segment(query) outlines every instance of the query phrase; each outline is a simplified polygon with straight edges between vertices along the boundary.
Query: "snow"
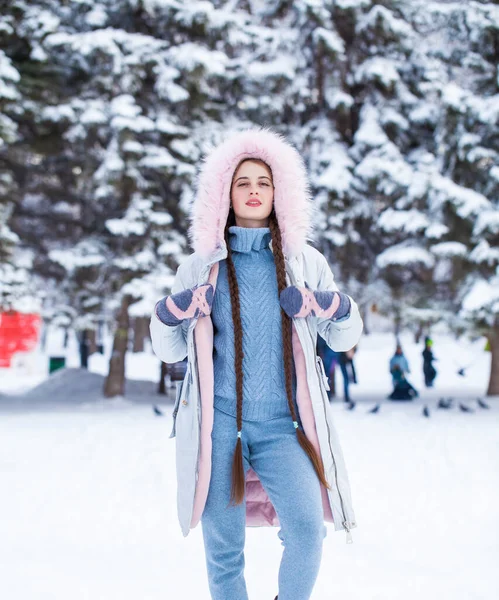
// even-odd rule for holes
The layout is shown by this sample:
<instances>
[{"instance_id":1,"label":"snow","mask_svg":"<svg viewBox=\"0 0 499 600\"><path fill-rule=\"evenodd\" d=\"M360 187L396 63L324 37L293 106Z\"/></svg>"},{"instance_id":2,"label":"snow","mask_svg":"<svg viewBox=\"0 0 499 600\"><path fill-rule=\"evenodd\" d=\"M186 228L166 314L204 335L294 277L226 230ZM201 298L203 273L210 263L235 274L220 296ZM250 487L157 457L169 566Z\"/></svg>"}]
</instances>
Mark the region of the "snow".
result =
<instances>
[{"instance_id":1,"label":"snow","mask_svg":"<svg viewBox=\"0 0 499 600\"><path fill-rule=\"evenodd\" d=\"M6 56L3 50L0 50L0 77L7 80L17 82L20 80L20 75L18 71L12 66L12 62L10 58Z\"/></svg>"},{"instance_id":2,"label":"snow","mask_svg":"<svg viewBox=\"0 0 499 600\"><path fill-rule=\"evenodd\" d=\"M365 145L369 147L378 147L388 142L388 138L379 124L379 115L377 109L369 104L365 104L361 111L360 125L354 136L355 142L357 144Z\"/></svg>"},{"instance_id":3,"label":"snow","mask_svg":"<svg viewBox=\"0 0 499 600\"><path fill-rule=\"evenodd\" d=\"M57 106L48 106L43 109L41 113L41 119L52 121L56 123L66 120L73 121L75 120L75 111L71 106L62 104Z\"/></svg>"},{"instance_id":4,"label":"snow","mask_svg":"<svg viewBox=\"0 0 499 600\"><path fill-rule=\"evenodd\" d=\"M98 124L102 124L106 123L108 119L106 105L102 100L89 100L86 104L86 108L79 117L79 121L83 124L87 125Z\"/></svg>"},{"instance_id":5,"label":"snow","mask_svg":"<svg viewBox=\"0 0 499 600\"><path fill-rule=\"evenodd\" d=\"M485 210L490 209L491 205L487 198L481 194L473 190L466 188L455 183L451 180L436 173L432 180L432 188L430 193L432 206L435 208L447 202L454 205L457 213L463 220L473 215L474 216Z\"/></svg>"},{"instance_id":6,"label":"snow","mask_svg":"<svg viewBox=\"0 0 499 600\"><path fill-rule=\"evenodd\" d=\"M472 286L462 301L462 310L463 314L470 313L480 310L487 307L487 305L496 304L492 308L492 312L494 312L494 307L497 311L499 298L499 283L495 277L490 280L478 279L474 281Z\"/></svg>"},{"instance_id":7,"label":"snow","mask_svg":"<svg viewBox=\"0 0 499 600\"><path fill-rule=\"evenodd\" d=\"M476 220L475 225L473 229L473 235L478 238L486 233L493 234L491 235L496 236L499 232L499 213L496 208L495 210L488 210L483 212L479 214Z\"/></svg>"},{"instance_id":8,"label":"snow","mask_svg":"<svg viewBox=\"0 0 499 600\"><path fill-rule=\"evenodd\" d=\"M428 268L432 268L435 262L434 258L428 251L423 248L415 246L400 245L396 245L388 248L377 256L376 263L379 268L384 268L395 265L408 266L414 264L420 263Z\"/></svg>"},{"instance_id":9,"label":"snow","mask_svg":"<svg viewBox=\"0 0 499 600\"><path fill-rule=\"evenodd\" d=\"M319 187L323 187L329 190L335 191L339 197L343 196L351 185L353 178L350 170L354 165L353 161L348 155L342 145L333 142L328 149L327 158L331 161L325 170L315 179L314 183Z\"/></svg>"},{"instance_id":10,"label":"snow","mask_svg":"<svg viewBox=\"0 0 499 600\"><path fill-rule=\"evenodd\" d=\"M391 144L386 144L382 150L371 151L354 169L354 173L365 180L375 180L379 191L388 196L406 189L410 186L413 176L413 172L411 168L400 154L396 147Z\"/></svg>"},{"instance_id":11,"label":"snow","mask_svg":"<svg viewBox=\"0 0 499 600\"><path fill-rule=\"evenodd\" d=\"M407 210L409 211L399 210L394 210L389 208L383 212L378 220L378 226L386 232L403 231L410 233L415 233L425 229L428 225L428 217L423 213L415 209Z\"/></svg>"},{"instance_id":12,"label":"snow","mask_svg":"<svg viewBox=\"0 0 499 600\"><path fill-rule=\"evenodd\" d=\"M254 61L247 66L247 71L246 75L251 78L256 80L274 77L278 78L283 77L288 79L291 81L295 77L297 66L297 61L288 55L281 54L273 60L264 62L262 61Z\"/></svg>"},{"instance_id":13,"label":"snow","mask_svg":"<svg viewBox=\"0 0 499 600\"><path fill-rule=\"evenodd\" d=\"M192 42L186 43L172 47L168 51L168 55L180 70L190 72L201 66L209 75L224 75L228 58L223 52L209 50L208 48Z\"/></svg>"},{"instance_id":14,"label":"snow","mask_svg":"<svg viewBox=\"0 0 499 600\"><path fill-rule=\"evenodd\" d=\"M374 81L383 85L384 88L389 89L393 88L396 85L400 78L392 60L378 57L368 59L357 68L355 72L355 82L359 84L368 82L369 81Z\"/></svg>"},{"instance_id":15,"label":"snow","mask_svg":"<svg viewBox=\"0 0 499 600\"><path fill-rule=\"evenodd\" d=\"M92 10L85 15L85 21L91 26L96 27L104 27L108 19L107 13L103 8L99 6L95 6Z\"/></svg>"},{"instance_id":16,"label":"snow","mask_svg":"<svg viewBox=\"0 0 499 600\"><path fill-rule=\"evenodd\" d=\"M385 36L390 33L393 38L404 40L405 43L410 42L414 43L414 32L411 26L404 21L395 17L393 13L385 7L377 5L372 8L367 15L361 18L356 29L357 33L361 33L366 29L381 30Z\"/></svg>"},{"instance_id":17,"label":"snow","mask_svg":"<svg viewBox=\"0 0 499 600\"><path fill-rule=\"evenodd\" d=\"M370 6L372 0L336 0L335 5L340 8L345 9L364 8Z\"/></svg>"},{"instance_id":18,"label":"snow","mask_svg":"<svg viewBox=\"0 0 499 600\"><path fill-rule=\"evenodd\" d=\"M2 573L0 594L12 600L85 600L185 598L209 600L201 530L199 526L183 539L176 519L175 444L170 438L172 404L154 394L154 384L147 381L128 382L129 398L104 401L98 397L103 381L96 371L104 367L109 357L91 356L91 374L75 369L57 372L37 390L13 402L0 395L0 458L3 493L0 497L1 513L9 516L0 523ZM437 398L451 396L476 407L474 398L484 392L489 361L482 339L474 343L433 335L439 371L435 389L424 393L424 398L407 404L382 401L391 384L386 366L395 346L393 335L378 334L362 339L356 359L359 382L351 391L358 403L354 411L346 411L339 400L331 405L348 467L358 526L353 532L354 545L345 545L345 535L328 527L321 568L313 596L314 600L359 600L411 600L451 598L455 600L496 600L499 551L493 532L498 531L499 456L496 451L499 409L498 398L487 400L492 408L471 414L434 409ZM246 578L250 598L272 599L277 592L277 574L282 548L275 528L247 529ZM159 362L147 352L132 356L126 366L134 377L156 376ZM401 338L412 369L411 382L422 391L421 344L416 346L407 334ZM0 394L25 385L18 373L0 372ZM422 402L430 405L431 419L421 417ZM465 379L457 377L456 370L471 363ZM377 402L384 402L377 416L366 411ZM166 416L155 417L150 406L157 403Z\"/></svg>"},{"instance_id":19,"label":"snow","mask_svg":"<svg viewBox=\"0 0 499 600\"><path fill-rule=\"evenodd\" d=\"M20 79L20 74L12 65L10 58L6 56L4 52L0 49L0 99L10 100L14 100L20 97L18 90L10 83L12 82L17 83Z\"/></svg>"},{"instance_id":20,"label":"snow","mask_svg":"<svg viewBox=\"0 0 499 600\"><path fill-rule=\"evenodd\" d=\"M489 244L486 240L482 239L473 250L469 253L469 259L474 262L479 264L482 263L486 263L490 265L497 264L499 263L499 249L495 247L491 248Z\"/></svg>"},{"instance_id":21,"label":"snow","mask_svg":"<svg viewBox=\"0 0 499 600\"><path fill-rule=\"evenodd\" d=\"M440 258L460 257L464 257L467 255L468 251L467 247L463 244L459 242L442 242L431 247L431 252Z\"/></svg>"},{"instance_id":22,"label":"snow","mask_svg":"<svg viewBox=\"0 0 499 600\"><path fill-rule=\"evenodd\" d=\"M152 212L149 216L149 221L157 225L162 226L168 225L172 223L173 219L170 213L162 212Z\"/></svg>"},{"instance_id":23,"label":"snow","mask_svg":"<svg viewBox=\"0 0 499 600\"><path fill-rule=\"evenodd\" d=\"M113 99L110 103L112 115L111 124L113 128L118 130L127 129L136 132L144 132L155 130L154 122L150 119L140 114L141 108L135 103L135 99L130 94L124 94Z\"/></svg>"},{"instance_id":24,"label":"snow","mask_svg":"<svg viewBox=\"0 0 499 600\"><path fill-rule=\"evenodd\" d=\"M174 103L184 101L189 98L189 93L183 88L174 82L173 80L181 77L181 72L177 69L165 64L156 64L153 69L157 76L155 86L155 90L161 99L168 100ZM167 118L162 118L163 124L164 132L173 134L177 133L177 127L170 123ZM158 126L159 129L159 121Z\"/></svg>"},{"instance_id":25,"label":"snow","mask_svg":"<svg viewBox=\"0 0 499 600\"><path fill-rule=\"evenodd\" d=\"M53 250L48 253L50 260L58 263L64 267L66 271L71 272L76 269L93 267L101 265L105 262L105 258L98 250L98 248L93 248L88 244L83 243L69 250Z\"/></svg>"},{"instance_id":26,"label":"snow","mask_svg":"<svg viewBox=\"0 0 499 600\"><path fill-rule=\"evenodd\" d=\"M340 36L336 32L328 30L322 27L319 27L314 30L313 34L313 38L316 43L320 41L324 44L327 49L334 55L343 54L345 50L344 42Z\"/></svg>"},{"instance_id":27,"label":"snow","mask_svg":"<svg viewBox=\"0 0 499 600\"><path fill-rule=\"evenodd\" d=\"M146 167L153 169L171 169L177 166L177 162L166 148L152 145L153 144L148 144L144 147L146 154L139 162L139 166Z\"/></svg>"},{"instance_id":28,"label":"snow","mask_svg":"<svg viewBox=\"0 0 499 600\"><path fill-rule=\"evenodd\" d=\"M425 234L427 238L432 238L437 239L447 234L449 230L448 227L441 223L434 222L430 224L430 225L426 230Z\"/></svg>"}]
</instances>

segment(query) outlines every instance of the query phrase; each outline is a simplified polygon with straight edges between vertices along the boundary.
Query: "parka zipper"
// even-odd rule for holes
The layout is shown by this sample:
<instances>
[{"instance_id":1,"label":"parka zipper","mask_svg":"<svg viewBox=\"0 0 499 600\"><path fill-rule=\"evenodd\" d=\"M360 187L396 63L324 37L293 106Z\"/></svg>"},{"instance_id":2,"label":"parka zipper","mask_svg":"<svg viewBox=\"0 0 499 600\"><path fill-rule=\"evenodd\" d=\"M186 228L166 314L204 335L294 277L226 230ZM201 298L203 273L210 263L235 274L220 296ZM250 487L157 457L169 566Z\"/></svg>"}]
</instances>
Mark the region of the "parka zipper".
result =
<instances>
[{"instance_id":1,"label":"parka zipper","mask_svg":"<svg viewBox=\"0 0 499 600\"><path fill-rule=\"evenodd\" d=\"M324 404L324 397L323 400L324 415L328 434L328 444L333 461L335 472L335 480L344 520L342 523L346 531L346 543L352 543L353 541L349 523L346 519L346 515L343 501L338 483L337 474L337 468L333 450L331 446L329 426L327 420L326 408ZM200 278L200 281L204 280L206 273L209 273L212 266L215 262L219 262L227 256L226 250L220 256L204 267L203 277ZM197 352L194 332L192 330L194 354L197 362ZM198 394L200 393L199 384L198 373L196 368ZM309 333L313 345L313 338L309 328L306 326L307 330ZM198 318L197 316L191 329L194 329L196 323ZM295 279L288 273L291 281ZM319 380L321 380L322 376L319 372ZM272 245L270 242L269 246L272 251ZM199 465L199 455L197 463ZM191 370L191 378L192 376L192 368ZM318 382L321 385L321 381Z\"/></svg>"},{"instance_id":2,"label":"parka zipper","mask_svg":"<svg viewBox=\"0 0 499 600\"><path fill-rule=\"evenodd\" d=\"M328 432L328 444L333 458L333 462L335 470L335 478L341 505L343 514L343 518L345 519L342 523L346 531L346 544L353 543L352 535L351 533L349 524L346 518L345 510L343 500L339 488L337 480L337 469L333 451L331 446L330 437L330 430L327 421L326 407L323 402L324 414L327 428ZM324 385L324 381L320 381L320 385ZM320 378L320 371L319 376Z\"/></svg>"},{"instance_id":3,"label":"parka zipper","mask_svg":"<svg viewBox=\"0 0 499 600\"><path fill-rule=\"evenodd\" d=\"M323 402L324 416L328 433L328 444L333 461L335 477L336 486L340 500L343 517L342 523L346 531L346 543L352 543L353 541L349 524L347 520L344 504L338 483L336 462L331 444L330 436L331 436L329 425L327 419L326 408L324 404L324 397ZM319 377L319 386L323 385L325 391L325 386L322 380L322 374L317 369L317 361L315 361L316 371ZM304 324L310 336L312 344L315 353L314 341L308 325L305 322ZM289 273L288 274L293 285L296 285L296 282Z\"/></svg>"},{"instance_id":4,"label":"parka zipper","mask_svg":"<svg viewBox=\"0 0 499 600\"><path fill-rule=\"evenodd\" d=\"M346 516L344 504L341 493L339 487L337 477L337 468L333 450L331 446L330 429L327 420L326 407L324 403L324 397L322 403L324 412L324 416L327 428L328 434L328 445L333 459L333 463L335 471L335 479L343 515L344 520L342 523L346 531L346 543L353 543L352 535L350 529ZM324 382L321 375L320 366L318 371L316 367L316 370L319 376L319 385L324 387L324 392L327 395L325 388ZM312 337L307 325L307 329L309 332L312 339ZM316 364L317 367L317 361Z\"/></svg>"}]
</instances>

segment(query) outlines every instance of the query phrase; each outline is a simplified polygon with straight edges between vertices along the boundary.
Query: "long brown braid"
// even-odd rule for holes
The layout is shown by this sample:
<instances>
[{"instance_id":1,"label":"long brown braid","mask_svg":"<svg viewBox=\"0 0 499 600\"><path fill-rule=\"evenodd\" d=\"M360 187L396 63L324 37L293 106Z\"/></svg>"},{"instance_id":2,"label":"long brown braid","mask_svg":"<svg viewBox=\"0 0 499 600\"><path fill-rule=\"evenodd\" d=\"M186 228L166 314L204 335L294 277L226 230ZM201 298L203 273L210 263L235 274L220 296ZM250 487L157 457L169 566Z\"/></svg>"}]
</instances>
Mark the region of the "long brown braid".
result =
<instances>
[{"instance_id":1,"label":"long brown braid","mask_svg":"<svg viewBox=\"0 0 499 600\"><path fill-rule=\"evenodd\" d=\"M239 289L229 241L229 227L236 222L231 208L225 228L224 235L228 253L226 258L234 330L236 387L237 405L236 420L238 436L233 461L232 470L231 503L237 505L243 503L245 492L245 481L241 441L242 419L243 389L243 331L240 312ZM296 434L300 445L310 458L321 484L330 489L329 485L326 479L322 459L299 426L293 399L292 387L293 367L292 334L292 320L281 307L281 316L283 347L283 356L285 375L285 385L289 408L295 427ZM276 270L279 295L287 286L285 271L285 267L280 228L273 208L269 218L269 227L272 239L272 246Z\"/></svg>"}]
</instances>

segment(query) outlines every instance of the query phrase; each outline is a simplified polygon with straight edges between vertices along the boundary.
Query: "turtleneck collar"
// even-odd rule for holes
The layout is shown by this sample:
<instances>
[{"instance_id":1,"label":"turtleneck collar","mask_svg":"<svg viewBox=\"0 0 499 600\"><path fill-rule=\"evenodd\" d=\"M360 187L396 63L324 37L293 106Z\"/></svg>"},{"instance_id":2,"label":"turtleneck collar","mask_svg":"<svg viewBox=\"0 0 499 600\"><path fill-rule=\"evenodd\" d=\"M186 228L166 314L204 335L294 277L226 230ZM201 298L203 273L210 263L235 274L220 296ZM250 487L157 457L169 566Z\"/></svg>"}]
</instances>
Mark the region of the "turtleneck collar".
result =
<instances>
[{"instance_id":1,"label":"turtleneck collar","mask_svg":"<svg viewBox=\"0 0 499 600\"><path fill-rule=\"evenodd\" d=\"M252 228L236 226L229 226L229 241L231 249L242 253L248 253L252 250L258 251L265 248L268 248L271 236L269 227Z\"/></svg>"}]
</instances>

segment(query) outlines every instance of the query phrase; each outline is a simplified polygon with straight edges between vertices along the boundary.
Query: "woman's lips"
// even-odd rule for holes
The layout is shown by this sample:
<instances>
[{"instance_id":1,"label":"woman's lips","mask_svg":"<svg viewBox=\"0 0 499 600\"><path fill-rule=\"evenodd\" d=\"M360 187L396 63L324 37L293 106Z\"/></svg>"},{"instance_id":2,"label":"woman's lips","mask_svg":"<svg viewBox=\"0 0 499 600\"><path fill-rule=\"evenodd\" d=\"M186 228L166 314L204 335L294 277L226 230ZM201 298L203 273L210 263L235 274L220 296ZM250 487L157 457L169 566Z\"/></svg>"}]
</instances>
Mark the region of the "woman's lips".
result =
<instances>
[{"instance_id":1,"label":"woman's lips","mask_svg":"<svg viewBox=\"0 0 499 600\"><path fill-rule=\"evenodd\" d=\"M254 207L262 205L261 204L261 202L257 200L252 200L246 203L247 206L254 206Z\"/></svg>"}]
</instances>

